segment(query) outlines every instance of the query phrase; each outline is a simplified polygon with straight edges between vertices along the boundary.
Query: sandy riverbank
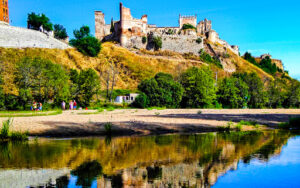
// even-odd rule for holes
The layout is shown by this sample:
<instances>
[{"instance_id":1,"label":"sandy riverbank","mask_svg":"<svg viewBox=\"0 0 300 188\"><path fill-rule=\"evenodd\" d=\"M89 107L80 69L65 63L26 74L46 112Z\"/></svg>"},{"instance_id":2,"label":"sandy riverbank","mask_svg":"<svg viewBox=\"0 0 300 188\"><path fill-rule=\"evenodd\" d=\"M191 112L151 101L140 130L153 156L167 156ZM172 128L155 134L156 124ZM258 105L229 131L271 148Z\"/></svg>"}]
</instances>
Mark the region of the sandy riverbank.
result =
<instances>
[{"instance_id":1,"label":"sandy riverbank","mask_svg":"<svg viewBox=\"0 0 300 188\"><path fill-rule=\"evenodd\" d=\"M105 135L104 127L103 125L108 122L112 122L115 134L122 135L129 135L136 134L140 135L172 133L190 133L214 131L220 126L226 126L229 121L238 123L242 120L249 121L255 121L262 125L267 125L271 127L275 127L282 122L287 122L290 116L300 116L300 109L235 109L231 110L227 109L217 110L211 109L199 110L203 113L198 114L199 109L169 109L165 110L129 109L122 109L109 112L103 112L99 114L82 115L83 112L93 112L91 111L66 111L59 115L52 116L32 117L18 117L14 118L12 129L19 131L28 131L30 135L47 136L78 136L101 135ZM0 122L5 120L8 118L0 118Z\"/></svg>"}]
</instances>

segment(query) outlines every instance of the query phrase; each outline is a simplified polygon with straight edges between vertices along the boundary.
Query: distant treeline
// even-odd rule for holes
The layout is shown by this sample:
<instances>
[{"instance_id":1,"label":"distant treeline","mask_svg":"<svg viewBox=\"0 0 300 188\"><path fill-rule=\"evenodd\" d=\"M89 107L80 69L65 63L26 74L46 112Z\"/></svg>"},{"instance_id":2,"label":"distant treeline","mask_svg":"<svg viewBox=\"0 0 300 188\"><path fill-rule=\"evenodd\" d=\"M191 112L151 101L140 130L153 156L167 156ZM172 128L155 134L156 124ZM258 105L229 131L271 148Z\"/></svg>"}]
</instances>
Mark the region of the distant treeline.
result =
<instances>
[{"instance_id":1,"label":"distant treeline","mask_svg":"<svg viewBox=\"0 0 300 188\"><path fill-rule=\"evenodd\" d=\"M142 81L138 87L140 94L133 105L134 107L145 108L153 106L159 107L176 108L283 108L299 108L300 104L300 84L297 80L277 78L263 82L259 76L255 73L235 73L229 77L220 79L216 82L214 74L209 67L204 66L200 68L194 67L188 69L184 72L174 79L172 75L164 73L159 73L152 78ZM14 82L19 94L17 95L3 93L3 79L0 79L0 109L5 110L28 110L34 101L44 103L44 109L50 108L59 107L62 101L76 100L79 107L86 107L100 103L100 98L104 101L113 101L116 96L131 93L127 90L115 90L114 88L117 69L112 66L110 69L101 75L105 83L102 92L100 77L97 72L92 69L78 71L73 69L69 70L58 64L39 58L25 58L17 64L14 76Z\"/></svg>"}]
</instances>

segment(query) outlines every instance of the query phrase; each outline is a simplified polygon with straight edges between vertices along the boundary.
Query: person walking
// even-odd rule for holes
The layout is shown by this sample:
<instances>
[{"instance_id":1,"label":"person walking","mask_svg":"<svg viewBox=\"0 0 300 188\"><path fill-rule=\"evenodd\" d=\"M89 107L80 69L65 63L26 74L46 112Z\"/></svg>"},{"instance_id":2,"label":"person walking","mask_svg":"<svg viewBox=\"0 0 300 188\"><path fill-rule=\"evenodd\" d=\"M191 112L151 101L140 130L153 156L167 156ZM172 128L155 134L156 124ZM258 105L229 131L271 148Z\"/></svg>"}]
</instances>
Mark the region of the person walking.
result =
<instances>
[{"instance_id":1,"label":"person walking","mask_svg":"<svg viewBox=\"0 0 300 188\"><path fill-rule=\"evenodd\" d=\"M62 106L62 110L65 110L66 104L64 100L61 105Z\"/></svg>"},{"instance_id":2,"label":"person walking","mask_svg":"<svg viewBox=\"0 0 300 188\"><path fill-rule=\"evenodd\" d=\"M37 111L37 103L35 102L34 101L33 106L34 111Z\"/></svg>"}]
</instances>

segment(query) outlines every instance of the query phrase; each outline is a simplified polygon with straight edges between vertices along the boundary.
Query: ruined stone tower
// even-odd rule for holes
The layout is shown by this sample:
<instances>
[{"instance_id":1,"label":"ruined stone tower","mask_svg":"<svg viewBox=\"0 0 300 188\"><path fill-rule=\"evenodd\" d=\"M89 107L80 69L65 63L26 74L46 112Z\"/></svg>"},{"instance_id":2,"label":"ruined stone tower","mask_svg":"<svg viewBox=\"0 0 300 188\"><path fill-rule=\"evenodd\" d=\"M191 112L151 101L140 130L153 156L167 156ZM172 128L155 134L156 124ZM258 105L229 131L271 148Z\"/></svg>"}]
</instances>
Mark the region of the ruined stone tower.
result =
<instances>
[{"instance_id":1,"label":"ruined stone tower","mask_svg":"<svg viewBox=\"0 0 300 188\"><path fill-rule=\"evenodd\" d=\"M0 3L0 21L4 22L9 23L9 13L8 0L1 0Z\"/></svg>"},{"instance_id":2,"label":"ruined stone tower","mask_svg":"<svg viewBox=\"0 0 300 188\"><path fill-rule=\"evenodd\" d=\"M197 26L197 32L201 34L202 35L204 35L208 32L212 30L212 22L210 20L204 19L204 20L199 22Z\"/></svg>"},{"instance_id":3,"label":"ruined stone tower","mask_svg":"<svg viewBox=\"0 0 300 188\"><path fill-rule=\"evenodd\" d=\"M107 25L105 23L105 17L103 12L101 11L95 11L95 33L96 39L97 37L100 41L101 40L108 34L109 34L109 29Z\"/></svg>"},{"instance_id":4,"label":"ruined stone tower","mask_svg":"<svg viewBox=\"0 0 300 188\"><path fill-rule=\"evenodd\" d=\"M193 16L185 16L179 15L179 26L181 29L183 25L186 24L190 24L194 26L195 28L197 24L197 15Z\"/></svg>"}]
</instances>

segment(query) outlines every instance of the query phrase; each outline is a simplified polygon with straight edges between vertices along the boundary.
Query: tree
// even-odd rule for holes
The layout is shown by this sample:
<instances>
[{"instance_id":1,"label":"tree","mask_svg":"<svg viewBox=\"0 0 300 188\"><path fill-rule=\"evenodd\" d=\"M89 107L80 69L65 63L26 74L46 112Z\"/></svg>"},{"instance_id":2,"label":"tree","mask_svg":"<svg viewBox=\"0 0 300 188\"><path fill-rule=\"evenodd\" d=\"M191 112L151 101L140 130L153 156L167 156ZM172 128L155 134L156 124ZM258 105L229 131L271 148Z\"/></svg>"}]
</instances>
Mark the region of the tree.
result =
<instances>
[{"instance_id":1,"label":"tree","mask_svg":"<svg viewBox=\"0 0 300 188\"><path fill-rule=\"evenodd\" d=\"M239 78L232 77L228 78L224 78L219 85L218 91L217 93L219 102L224 106L222 107L233 108L241 108L247 105L247 98L249 98L248 93L248 87L246 83L241 79Z\"/></svg>"},{"instance_id":2,"label":"tree","mask_svg":"<svg viewBox=\"0 0 300 188\"><path fill-rule=\"evenodd\" d=\"M61 65L55 64L50 61L39 58L35 58L33 59L29 58L25 58L17 64L17 70L15 74L15 82L19 90L19 103L25 108L26 104L34 100L41 102L46 102L52 100L58 104L62 100L66 100L69 96L69 87L68 82L69 78L65 71Z\"/></svg>"},{"instance_id":3,"label":"tree","mask_svg":"<svg viewBox=\"0 0 300 188\"><path fill-rule=\"evenodd\" d=\"M173 108L178 107L182 98L183 90L183 89L179 83L174 81L173 77L169 74L163 73L157 73L155 77L141 82L138 87L138 89L146 95L149 101L149 105L151 106L168 107Z\"/></svg>"},{"instance_id":4,"label":"tree","mask_svg":"<svg viewBox=\"0 0 300 188\"><path fill-rule=\"evenodd\" d=\"M259 65L256 61L254 57L252 57L251 53L247 52L246 52L243 57L244 59L257 66L259 66Z\"/></svg>"},{"instance_id":5,"label":"tree","mask_svg":"<svg viewBox=\"0 0 300 188\"><path fill-rule=\"evenodd\" d=\"M70 73L70 78L72 82L71 86L72 96L78 101L80 105L85 106L89 106L94 95L98 94L100 89L100 80L98 74L92 69L86 69L88 70L83 70L79 73L75 70L71 70Z\"/></svg>"},{"instance_id":6,"label":"tree","mask_svg":"<svg viewBox=\"0 0 300 188\"><path fill-rule=\"evenodd\" d=\"M291 84L288 87L287 98L286 96L285 105L287 107L293 107L300 108L300 82L296 80L292 80Z\"/></svg>"},{"instance_id":7,"label":"tree","mask_svg":"<svg viewBox=\"0 0 300 188\"><path fill-rule=\"evenodd\" d=\"M286 92L283 90L286 90L286 84L284 81L277 78L275 78L275 80L270 82L268 85L267 90L268 99L267 106L270 108L277 108L282 107L283 103L286 98Z\"/></svg>"},{"instance_id":8,"label":"tree","mask_svg":"<svg viewBox=\"0 0 300 188\"><path fill-rule=\"evenodd\" d=\"M52 31L53 29L53 24L51 23L49 18L44 14L38 15L40 14L36 14L33 12L29 14L28 13L27 23L28 29L30 29L39 30L41 26L42 26L44 30L48 31Z\"/></svg>"},{"instance_id":9,"label":"tree","mask_svg":"<svg viewBox=\"0 0 300 188\"><path fill-rule=\"evenodd\" d=\"M113 17L111 20L111 25L110 32L113 33L115 29L114 30L114 26Z\"/></svg>"},{"instance_id":10,"label":"tree","mask_svg":"<svg viewBox=\"0 0 300 188\"><path fill-rule=\"evenodd\" d=\"M115 86L117 81L117 77L119 73L119 72L116 66L112 61L107 68L106 69L106 70L101 73L101 75L105 81L106 89L106 99L109 99L107 100L112 101L113 97L113 93L114 87Z\"/></svg>"},{"instance_id":11,"label":"tree","mask_svg":"<svg viewBox=\"0 0 300 188\"><path fill-rule=\"evenodd\" d=\"M214 85L214 81L213 77L212 72L209 67L203 67L201 68L194 67L190 68L185 72L181 75L180 82L185 90L183 95L182 104L183 107L190 107L194 108L207 107L211 107L216 98L216 89Z\"/></svg>"},{"instance_id":12,"label":"tree","mask_svg":"<svg viewBox=\"0 0 300 188\"><path fill-rule=\"evenodd\" d=\"M248 104L250 108L263 108L265 105L267 101L267 95L264 89L264 85L263 83L257 74L253 72L254 73L247 74L249 73L237 73L233 75L234 77L242 79L247 85L249 89L248 90L249 98L249 102Z\"/></svg>"},{"instance_id":13,"label":"tree","mask_svg":"<svg viewBox=\"0 0 300 188\"><path fill-rule=\"evenodd\" d=\"M57 40L58 39L64 40L68 37L66 29L61 25L57 24L55 24L54 27L54 36Z\"/></svg>"},{"instance_id":14,"label":"tree","mask_svg":"<svg viewBox=\"0 0 300 188\"><path fill-rule=\"evenodd\" d=\"M74 32L75 39L70 40L70 44L75 47L77 48L77 50L85 55L93 57L96 57L99 53L101 49L101 43L98 39L93 36L90 35L90 29L88 26L84 26L79 29L81 30L74 30L73 34Z\"/></svg>"},{"instance_id":15,"label":"tree","mask_svg":"<svg viewBox=\"0 0 300 188\"><path fill-rule=\"evenodd\" d=\"M4 108L5 106L4 105L5 101L5 97L3 91L2 84L3 86L3 81L1 77L1 74L0 77L0 110ZM2 72L1 67L0 68L0 72Z\"/></svg>"}]
</instances>

